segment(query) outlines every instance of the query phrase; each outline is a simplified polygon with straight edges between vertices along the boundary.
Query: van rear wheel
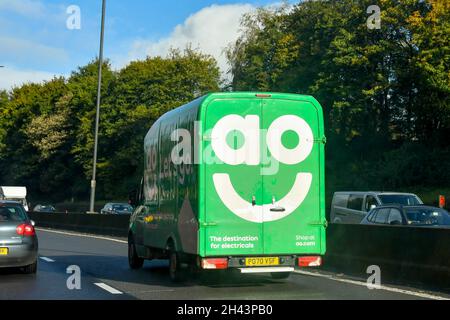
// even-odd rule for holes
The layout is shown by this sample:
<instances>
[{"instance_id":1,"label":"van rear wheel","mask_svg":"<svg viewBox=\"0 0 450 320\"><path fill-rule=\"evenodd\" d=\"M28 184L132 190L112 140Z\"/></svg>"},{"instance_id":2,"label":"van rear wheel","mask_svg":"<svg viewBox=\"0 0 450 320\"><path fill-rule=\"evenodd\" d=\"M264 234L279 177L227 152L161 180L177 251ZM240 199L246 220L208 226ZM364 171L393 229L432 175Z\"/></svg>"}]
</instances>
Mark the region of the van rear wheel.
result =
<instances>
[{"instance_id":1,"label":"van rear wheel","mask_svg":"<svg viewBox=\"0 0 450 320\"><path fill-rule=\"evenodd\" d=\"M174 251L170 251L169 262L169 271L170 279L174 282L180 282L184 280L184 274L181 265L180 257L178 253Z\"/></svg>"},{"instance_id":2,"label":"van rear wheel","mask_svg":"<svg viewBox=\"0 0 450 320\"><path fill-rule=\"evenodd\" d=\"M289 278L291 274L291 272L273 272L272 274L271 272L271 277L274 279L278 280L285 279Z\"/></svg>"},{"instance_id":3,"label":"van rear wheel","mask_svg":"<svg viewBox=\"0 0 450 320\"><path fill-rule=\"evenodd\" d=\"M142 267L144 262L144 259L143 259L138 256L136 248L134 243L135 242L130 239L128 245L128 257L129 265L131 269L138 269Z\"/></svg>"}]
</instances>

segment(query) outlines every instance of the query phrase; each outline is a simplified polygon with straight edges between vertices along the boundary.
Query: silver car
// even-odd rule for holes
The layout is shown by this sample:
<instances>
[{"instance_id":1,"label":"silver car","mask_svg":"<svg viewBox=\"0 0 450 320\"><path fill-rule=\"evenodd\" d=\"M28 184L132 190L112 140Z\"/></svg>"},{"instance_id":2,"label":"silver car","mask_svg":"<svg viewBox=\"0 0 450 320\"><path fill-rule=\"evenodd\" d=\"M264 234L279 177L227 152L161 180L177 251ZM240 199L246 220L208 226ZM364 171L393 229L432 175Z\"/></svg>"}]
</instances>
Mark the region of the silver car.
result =
<instances>
[{"instance_id":1,"label":"silver car","mask_svg":"<svg viewBox=\"0 0 450 320\"><path fill-rule=\"evenodd\" d=\"M387 192L362 192L353 191L349 192L335 192L333 198L331 206L330 219L331 223L359 224L371 209L384 205L392 204L409 205L420 205L424 203L422 201L417 195L409 193Z\"/></svg>"},{"instance_id":2,"label":"silver car","mask_svg":"<svg viewBox=\"0 0 450 320\"><path fill-rule=\"evenodd\" d=\"M34 226L34 222L30 220L23 206L19 202L5 201L0 201L0 268L20 268L26 273L31 274L36 273L37 269L38 245L38 241Z\"/></svg>"}]
</instances>

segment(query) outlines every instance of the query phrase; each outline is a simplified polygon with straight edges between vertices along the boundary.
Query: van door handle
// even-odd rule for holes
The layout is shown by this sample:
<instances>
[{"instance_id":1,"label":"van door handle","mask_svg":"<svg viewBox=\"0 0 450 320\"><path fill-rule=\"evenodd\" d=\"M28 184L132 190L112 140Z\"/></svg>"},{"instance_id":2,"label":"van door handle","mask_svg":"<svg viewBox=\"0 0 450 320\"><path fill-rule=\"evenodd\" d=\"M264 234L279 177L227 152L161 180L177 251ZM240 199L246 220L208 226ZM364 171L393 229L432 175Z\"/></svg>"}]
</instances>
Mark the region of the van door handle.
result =
<instances>
[{"instance_id":1,"label":"van door handle","mask_svg":"<svg viewBox=\"0 0 450 320\"><path fill-rule=\"evenodd\" d=\"M277 205L276 202L275 196L273 196L272 199L272 205L275 206L271 208L270 211L273 212L282 212L286 211L286 209L282 207Z\"/></svg>"},{"instance_id":2,"label":"van door handle","mask_svg":"<svg viewBox=\"0 0 450 320\"><path fill-rule=\"evenodd\" d=\"M315 226L319 226L327 228L328 226L328 221L326 220L322 220L324 221L317 221L308 223L308 225Z\"/></svg>"},{"instance_id":3,"label":"van door handle","mask_svg":"<svg viewBox=\"0 0 450 320\"><path fill-rule=\"evenodd\" d=\"M212 227L217 226L217 222L204 222L200 224L204 227Z\"/></svg>"}]
</instances>

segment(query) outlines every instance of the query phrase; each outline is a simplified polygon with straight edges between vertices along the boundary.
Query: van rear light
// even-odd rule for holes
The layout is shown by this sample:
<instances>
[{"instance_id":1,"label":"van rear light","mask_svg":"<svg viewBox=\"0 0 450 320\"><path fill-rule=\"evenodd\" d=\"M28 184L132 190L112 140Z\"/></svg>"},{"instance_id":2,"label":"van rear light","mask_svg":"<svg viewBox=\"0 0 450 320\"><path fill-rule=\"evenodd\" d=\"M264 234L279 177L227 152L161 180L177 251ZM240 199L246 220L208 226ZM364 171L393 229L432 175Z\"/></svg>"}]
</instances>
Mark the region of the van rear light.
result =
<instances>
[{"instance_id":1,"label":"van rear light","mask_svg":"<svg viewBox=\"0 0 450 320\"><path fill-rule=\"evenodd\" d=\"M446 201L445 196L441 195L439 197L439 207L441 208L445 208L446 204Z\"/></svg>"},{"instance_id":2,"label":"van rear light","mask_svg":"<svg viewBox=\"0 0 450 320\"><path fill-rule=\"evenodd\" d=\"M35 234L35 230L33 226L29 224L22 224L16 227L16 232L18 235L25 236L34 236Z\"/></svg>"},{"instance_id":3,"label":"van rear light","mask_svg":"<svg viewBox=\"0 0 450 320\"><path fill-rule=\"evenodd\" d=\"M201 263L202 269L227 269L228 267L228 259L226 258L212 258L208 259L202 259Z\"/></svg>"},{"instance_id":4,"label":"van rear light","mask_svg":"<svg viewBox=\"0 0 450 320\"><path fill-rule=\"evenodd\" d=\"M305 256L303 257L299 257L298 260L298 266L301 267L317 267L322 265L322 257L320 256Z\"/></svg>"}]
</instances>

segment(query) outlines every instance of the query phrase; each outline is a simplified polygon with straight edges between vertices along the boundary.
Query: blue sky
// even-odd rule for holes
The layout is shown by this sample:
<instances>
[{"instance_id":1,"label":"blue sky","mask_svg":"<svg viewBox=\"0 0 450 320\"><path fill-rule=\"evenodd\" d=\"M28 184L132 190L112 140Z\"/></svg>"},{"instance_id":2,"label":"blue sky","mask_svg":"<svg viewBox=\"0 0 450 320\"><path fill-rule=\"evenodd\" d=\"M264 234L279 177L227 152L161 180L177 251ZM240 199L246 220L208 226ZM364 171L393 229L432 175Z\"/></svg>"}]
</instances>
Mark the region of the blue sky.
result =
<instances>
[{"instance_id":1,"label":"blue sky","mask_svg":"<svg viewBox=\"0 0 450 320\"><path fill-rule=\"evenodd\" d=\"M67 75L78 66L86 64L98 55L98 49L101 9L101 0L0 0L0 64L6 67L0 69L0 88L7 89L28 81L38 81L48 79L55 75ZM217 58L222 69L226 70L226 63L222 53L225 46L237 37L240 17L243 13L248 12L259 6L275 5L277 0L245 0L241 1L225 0L212 1L202 0L130 0L107 0L107 10L105 42L105 56L111 60L114 68L119 69L132 60L141 59L148 55L165 55L170 47L184 47L188 43ZM69 30L66 25L68 17L67 8L72 5L80 7L81 30Z\"/></svg>"}]
</instances>

